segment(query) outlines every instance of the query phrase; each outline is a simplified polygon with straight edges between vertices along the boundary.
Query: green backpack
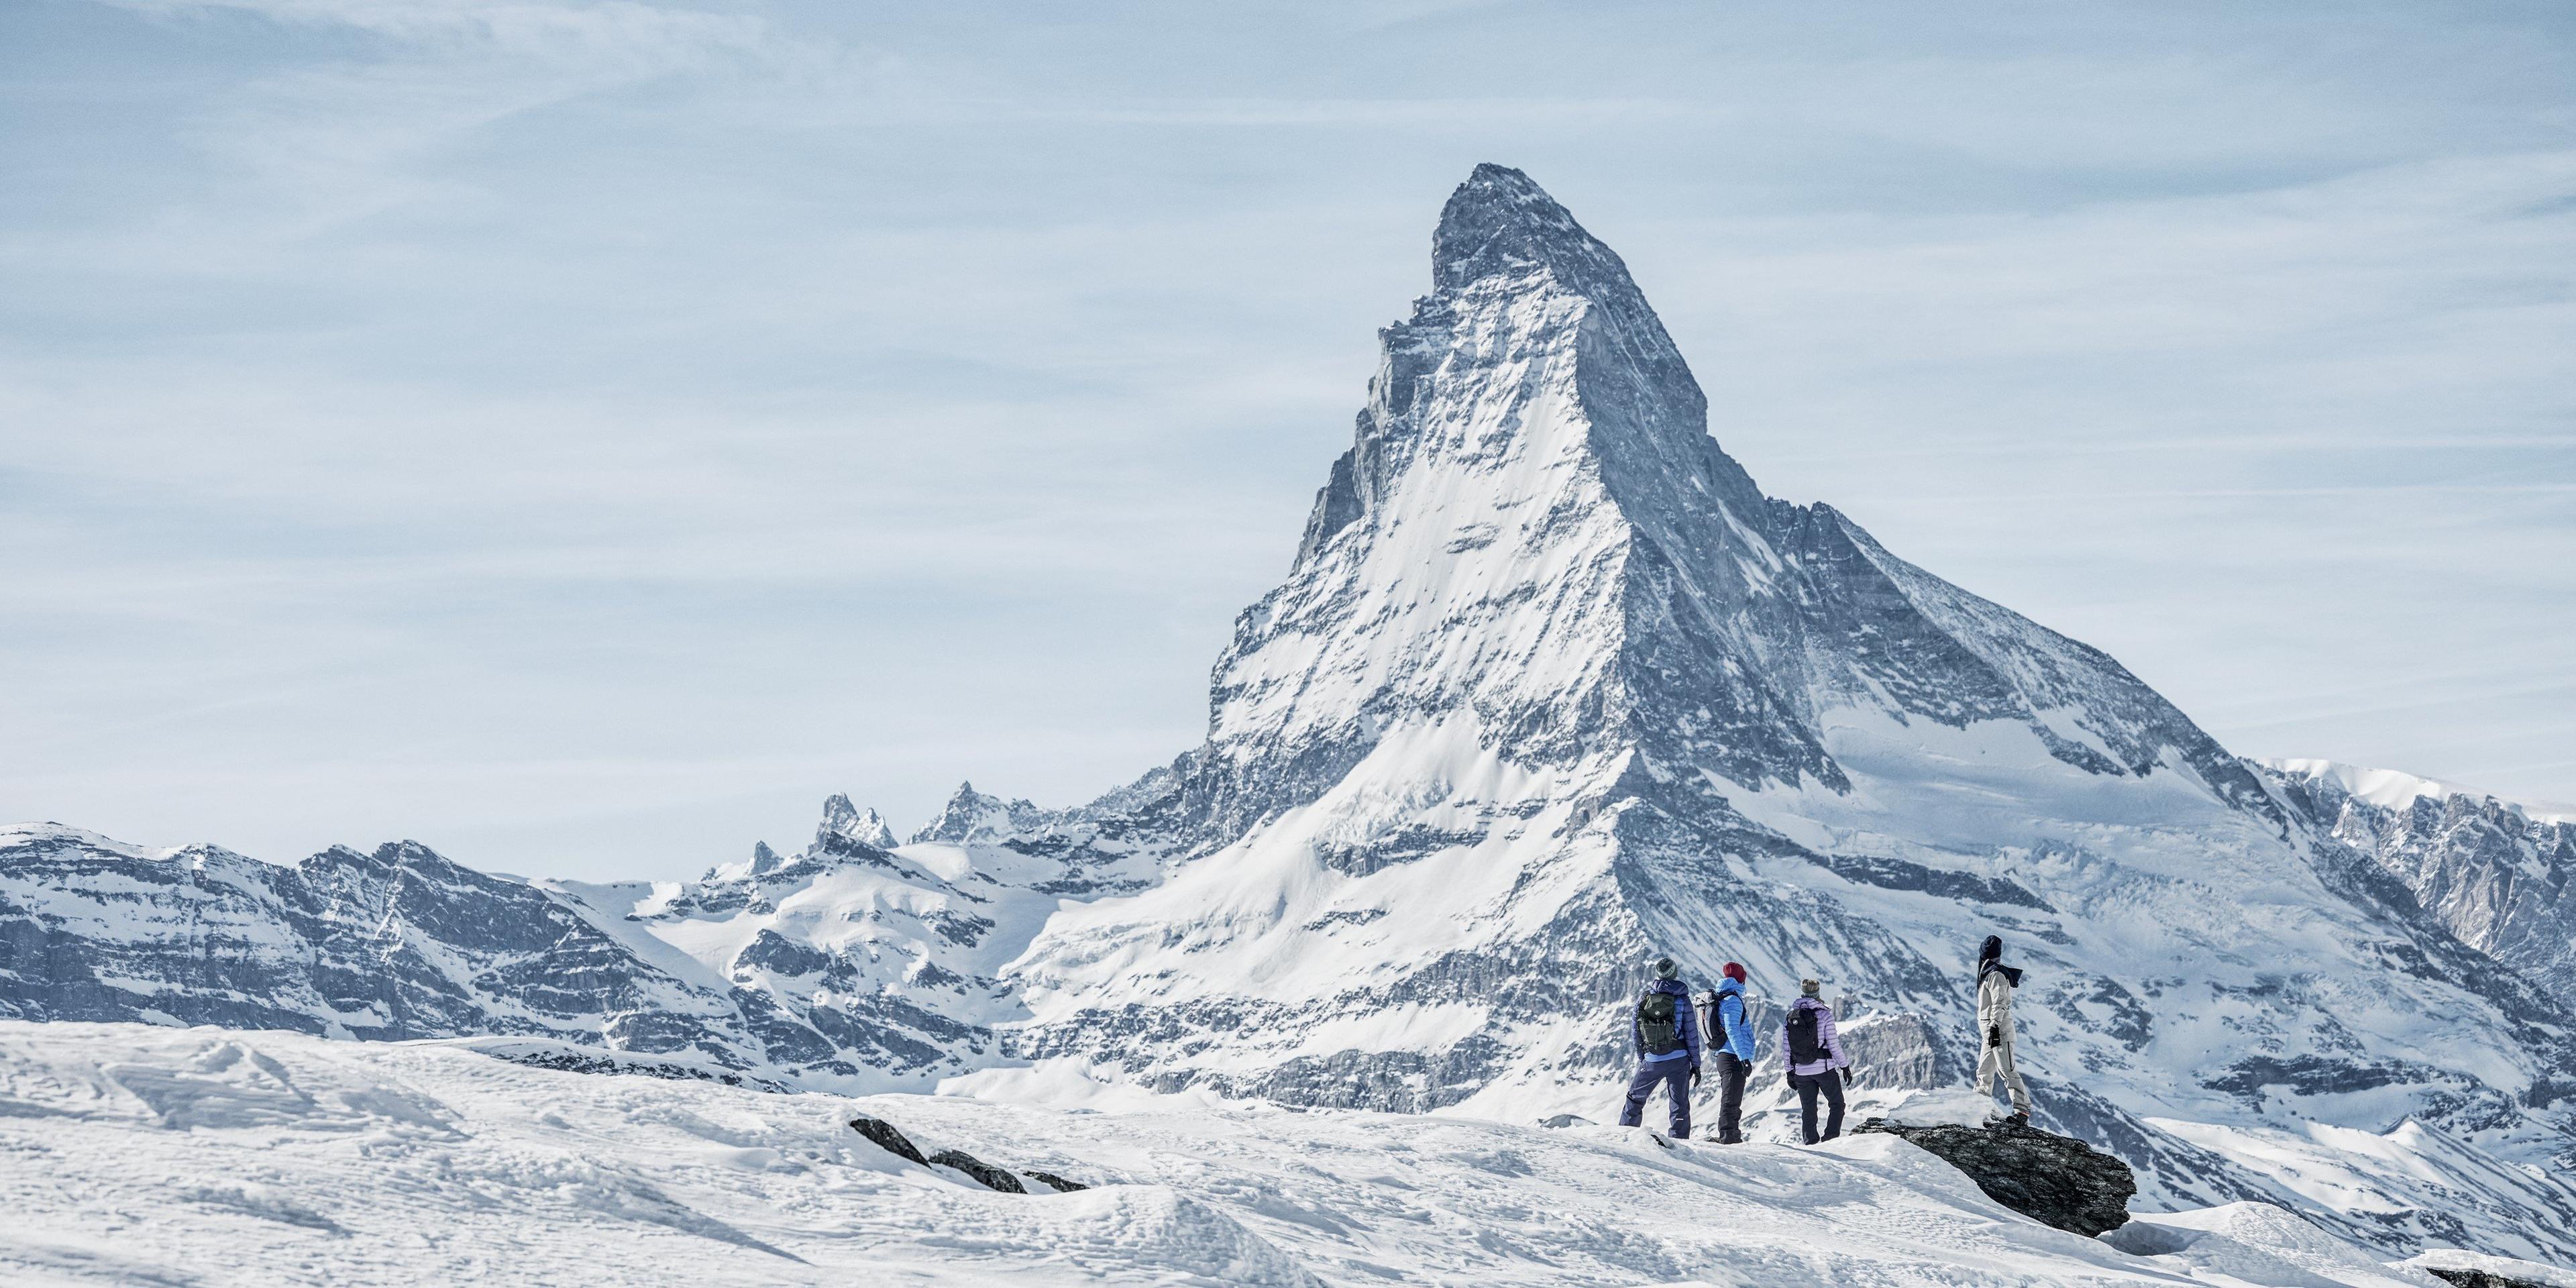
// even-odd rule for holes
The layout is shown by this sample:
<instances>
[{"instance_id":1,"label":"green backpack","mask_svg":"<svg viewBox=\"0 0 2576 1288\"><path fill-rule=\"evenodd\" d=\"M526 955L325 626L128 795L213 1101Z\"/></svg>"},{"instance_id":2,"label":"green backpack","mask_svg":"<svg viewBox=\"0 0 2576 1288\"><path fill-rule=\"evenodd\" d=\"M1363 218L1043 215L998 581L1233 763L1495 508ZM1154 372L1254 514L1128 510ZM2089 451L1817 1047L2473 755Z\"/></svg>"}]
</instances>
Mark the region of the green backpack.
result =
<instances>
[{"instance_id":1,"label":"green backpack","mask_svg":"<svg viewBox=\"0 0 2576 1288\"><path fill-rule=\"evenodd\" d=\"M1650 990L1641 997L1636 1010L1636 1020L1647 1054L1657 1056L1666 1055L1683 1048L1684 1044L1678 1022L1674 994L1658 990Z\"/></svg>"}]
</instances>

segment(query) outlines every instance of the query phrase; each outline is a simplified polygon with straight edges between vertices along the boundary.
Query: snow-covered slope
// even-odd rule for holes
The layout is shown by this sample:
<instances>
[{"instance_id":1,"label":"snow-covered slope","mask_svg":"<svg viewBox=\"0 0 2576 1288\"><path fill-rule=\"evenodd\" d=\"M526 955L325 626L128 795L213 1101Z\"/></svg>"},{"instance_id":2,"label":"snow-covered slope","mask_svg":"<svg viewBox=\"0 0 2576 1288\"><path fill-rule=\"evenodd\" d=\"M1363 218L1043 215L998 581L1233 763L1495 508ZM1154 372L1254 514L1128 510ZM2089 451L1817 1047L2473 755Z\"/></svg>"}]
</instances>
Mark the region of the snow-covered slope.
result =
<instances>
[{"instance_id":1,"label":"snow-covered slope","mask_svg":"<svg viewBox=\"0 0 2576 1288\"><path fill-rule=\"evenodd\" d=\"M492 1060L463 1043L356 1044L280 1033L0 1022L1 1279L20 1285L719 1284L1044 1284L1110 1282L1216 1288L1402 1284L2269 1285L2433 1288L2440 1281L2381 1261L2277 1211L2183 1215L2142 1256L2042 1226L1996 1206L1950 1166L1888 1135L1850 1139L1823 1148L1658 1146L1644 1132L1137 1098L1114 1112L1068 1112L937 1097L776 1095L702 1082L560 1073ZM854 1111L893 1120L925 1144L1090 1185L1077 1193L996 1194L953 1170L905 1163L846 1128Z\"/></svg>"}]
</instances>

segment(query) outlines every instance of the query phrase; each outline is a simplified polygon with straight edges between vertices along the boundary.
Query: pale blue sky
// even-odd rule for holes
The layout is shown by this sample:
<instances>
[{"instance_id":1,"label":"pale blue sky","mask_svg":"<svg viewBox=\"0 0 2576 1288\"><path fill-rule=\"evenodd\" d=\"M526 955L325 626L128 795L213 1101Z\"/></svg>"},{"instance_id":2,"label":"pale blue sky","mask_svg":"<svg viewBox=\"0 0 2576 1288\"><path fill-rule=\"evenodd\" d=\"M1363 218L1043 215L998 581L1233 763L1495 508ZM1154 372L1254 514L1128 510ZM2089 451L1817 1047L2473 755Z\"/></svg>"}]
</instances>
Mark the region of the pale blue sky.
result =
<instances>
[{"instance_id":1,"label":"pale blue sky","mask_svg":"<svg viewBox=\"0 0 2576 1288\"><path fill-rule=\"evenodd\" d=\"M54 818L151 845L208 839L269 858L412 836L479 867L563 875L678 875L810 832L821 796L842 789L913 826L961 779L1055 805L1082 800L1193 744L1231 617L1277 579L1373 368L1374 332L1423 289L1438 203L1478 160L1523 166L1625 256L1709 388L1719 440L1776 496L1834 502L1907 558L2117 655L2238 751L2390 765L2528 797L2576 800L2576 9L2564 4L944 5L12 0L0 27L0 818Z\"/></svg>"}]
</instances>

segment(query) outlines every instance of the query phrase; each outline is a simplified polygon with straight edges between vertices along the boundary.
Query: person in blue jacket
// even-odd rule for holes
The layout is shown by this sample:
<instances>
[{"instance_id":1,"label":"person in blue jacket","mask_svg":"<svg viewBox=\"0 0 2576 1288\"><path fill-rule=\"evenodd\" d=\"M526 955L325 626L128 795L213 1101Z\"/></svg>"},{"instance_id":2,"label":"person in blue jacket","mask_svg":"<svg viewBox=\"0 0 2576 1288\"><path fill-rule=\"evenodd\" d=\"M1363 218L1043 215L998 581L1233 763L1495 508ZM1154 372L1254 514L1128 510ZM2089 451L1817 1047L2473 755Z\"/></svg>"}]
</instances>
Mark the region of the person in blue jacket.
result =
<instances>
[{"instance_id":1,"label":"person in blue jacket","mask_svg":"<svg viewBox=\"0 0 2576 1288\"><path fill-rule=\"evenodd\" d=\"M1639 996L1632 1012L1632 1039L1640 1062L1628 1088L1620 1126L1640 1126L1646 1104L1659 1084L1667 1088L1670 1107L1670 1136L1687 1140L1690 1128L1690 1090L1701 1078L1703 1042L1688 987L1680 980L1678 963L1668 955L1654 963L1654 979Z\"/></svg>"},{"instance_id":2,"label":"person in blue jacket","mask_svg":"<svg viewBox=\"0 0 2576 1288\"><path fill-rule=\"evenodd\" d=\"M1716 1071L1721 1083L1717 1144L1744 1144L1741 1128L1743 1092L1756 1049L1745 1001L1746 969L1739 963L1727 962L1722 969L1723 978L1711 1000L1709 1025L1712 1037L1717 1038Z\"/></svg>"}]
</instances>

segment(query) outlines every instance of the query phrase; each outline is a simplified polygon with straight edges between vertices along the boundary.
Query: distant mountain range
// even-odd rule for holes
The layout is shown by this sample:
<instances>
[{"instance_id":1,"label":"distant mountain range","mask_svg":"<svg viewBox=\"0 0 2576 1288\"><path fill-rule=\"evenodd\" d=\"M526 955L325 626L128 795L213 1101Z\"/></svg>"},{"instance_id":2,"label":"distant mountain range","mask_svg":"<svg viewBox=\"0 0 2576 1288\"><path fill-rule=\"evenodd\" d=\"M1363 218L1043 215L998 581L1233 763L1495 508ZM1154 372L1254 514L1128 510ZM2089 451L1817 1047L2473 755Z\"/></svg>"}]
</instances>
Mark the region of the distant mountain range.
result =
<instances>
[{"instance_id":1,"label":"distant mountain range","mask_svg":"<svg viewBox=\"0 0 2576 1288\"><path fill-rule=\"evenodd\" d=\"M2150 1202L2283 1201L2358 1237L2407 1253L2428 1242L2552 1260L2576 1256L2576 822L2383 770L2240 760L2112 658L1907 564L1835 509L1768 498L1709 433L1706 398L1621 260L1522 173L1483 165L1451 197L1433 237L1433 291L1388 329L1351 449L1331 466L1284 583L1243 613L1214 673L1207 742L1089 806L1054 811L965 789L910 842L836 796L809 846L715 868L696 883L521 882L473 872L411 842L274 866L206 845L152 852L49 823L0 830L0 1016L264 1027L366 1039L513 1033L688 1057L796 1086L876 1091L1021 1066L1294 1103L1516 1115L1600 1106L1626 1057L1624 1005L1652 955L1671 951L1703 985L1728 959L1748 965L1763 1018L1813 975L1840 1004L1867 1089L1960 1083L1973 1067L1971 957L1984 934L2003 934L2022 965L2025 1062L2045 1120L2137 1165Z\"/></svg>"}]
</instances>

